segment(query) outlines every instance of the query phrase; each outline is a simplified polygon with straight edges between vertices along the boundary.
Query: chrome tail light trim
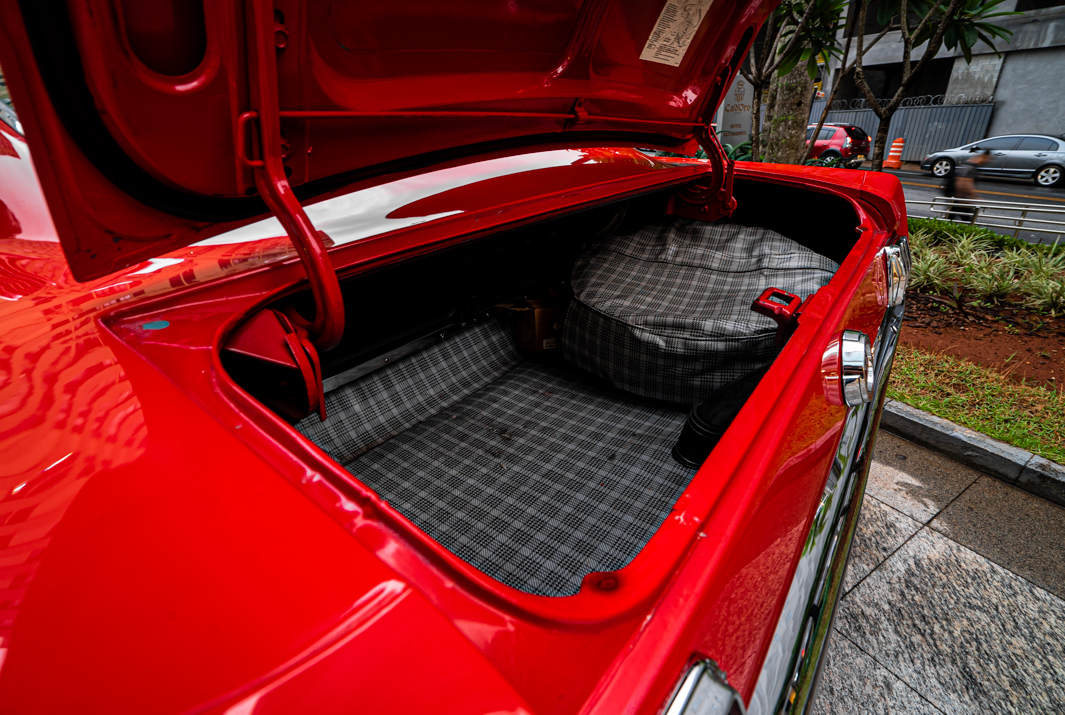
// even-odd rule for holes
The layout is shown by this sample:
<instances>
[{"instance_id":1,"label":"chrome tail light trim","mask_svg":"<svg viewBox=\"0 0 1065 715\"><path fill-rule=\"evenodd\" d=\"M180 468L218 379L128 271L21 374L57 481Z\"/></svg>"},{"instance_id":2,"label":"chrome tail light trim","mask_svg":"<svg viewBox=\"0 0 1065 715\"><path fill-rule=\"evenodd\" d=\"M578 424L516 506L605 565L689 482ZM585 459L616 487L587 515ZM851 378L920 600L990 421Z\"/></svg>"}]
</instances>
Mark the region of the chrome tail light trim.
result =
<instances>
[{"instance_id":1,"label":"chrome tail light trim","mask_svg":"<svg viewBox=\"0 0 1065 715\"><path fill-rule=\"evenodd\" d=\"M911 265L911 258L907 240L904 236L897 244L885 248L881 251L886 277L886 303L889 308L897 307L903 305L908 284Z\"/></svg>"},{"instance_id":2,"label":"chrome tail light trim","mask_svg":"<svg viewBox=\"0 0 1065 715\"><path fill-rule=\"evenodd\" d=\"M665 710L664 715L747 715L742 699L736 691L728 685L726 676L712 660L699 660L691 667L680 683L670 703Z\"/></svg>"},{"instance_id":3,"label":"chrome tail light trim","mask_svg":"<svg viewBox=\"0 0 1065 715\"><path fill-rule=\"evenodd\" d=\"M844 404L851 406L857 406L871 401L875 392L876 380L872 345L867 335L859 331L845 330L842 334L839 350L840 354L840 377Z\"/></svg>"}]
</instances>

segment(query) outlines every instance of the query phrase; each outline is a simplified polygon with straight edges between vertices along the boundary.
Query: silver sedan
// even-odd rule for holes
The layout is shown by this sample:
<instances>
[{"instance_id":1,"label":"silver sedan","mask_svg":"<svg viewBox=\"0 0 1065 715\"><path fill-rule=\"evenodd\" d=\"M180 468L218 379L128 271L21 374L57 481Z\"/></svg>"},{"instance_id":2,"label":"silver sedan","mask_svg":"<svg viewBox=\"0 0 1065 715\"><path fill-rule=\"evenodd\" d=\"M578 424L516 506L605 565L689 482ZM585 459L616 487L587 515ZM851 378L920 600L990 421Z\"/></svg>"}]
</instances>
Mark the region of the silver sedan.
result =
<instances>
[{"instance_id":1,"label":"silver sedan","mask_svg":"<svg viewBox=\"0 0 1065 715\"><path fill-rule=\"evenodd\" d=\"M978 169L980 175L1031 179L1040 186L1048 187L1061 185L1065 174L1065 140L1059 137L1043 135L1009 135L988 138L959 147L933 153L924 158L920 167L938 177L946 177L952 174L956 167L970 158L974 152L987 150L991 152L990 160Z\"/></svg>"}]
</instances>

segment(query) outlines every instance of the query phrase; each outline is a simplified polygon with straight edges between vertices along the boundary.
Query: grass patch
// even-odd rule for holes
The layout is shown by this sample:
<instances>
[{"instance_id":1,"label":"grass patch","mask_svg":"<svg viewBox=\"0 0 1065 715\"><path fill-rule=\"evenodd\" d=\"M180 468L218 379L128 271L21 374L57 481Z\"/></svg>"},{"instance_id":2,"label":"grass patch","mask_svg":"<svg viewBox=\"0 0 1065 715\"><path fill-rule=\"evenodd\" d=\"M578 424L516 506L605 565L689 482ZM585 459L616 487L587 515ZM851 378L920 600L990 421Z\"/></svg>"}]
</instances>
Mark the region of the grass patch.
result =
<instances>
[{"instance_id":1,"label":"grass patch","mask_svg":"<svg viewBox=\"0 0 1065 715\"><path fill-rule=\"evenodd\" d=\"M900 345L897 349L887 396L1020 448L1025 449L1060 464L1065 464L1065 392L1048 390L1041 387L1017 383L1007 376L965 360Z\"/></svg>"}]
</instances>

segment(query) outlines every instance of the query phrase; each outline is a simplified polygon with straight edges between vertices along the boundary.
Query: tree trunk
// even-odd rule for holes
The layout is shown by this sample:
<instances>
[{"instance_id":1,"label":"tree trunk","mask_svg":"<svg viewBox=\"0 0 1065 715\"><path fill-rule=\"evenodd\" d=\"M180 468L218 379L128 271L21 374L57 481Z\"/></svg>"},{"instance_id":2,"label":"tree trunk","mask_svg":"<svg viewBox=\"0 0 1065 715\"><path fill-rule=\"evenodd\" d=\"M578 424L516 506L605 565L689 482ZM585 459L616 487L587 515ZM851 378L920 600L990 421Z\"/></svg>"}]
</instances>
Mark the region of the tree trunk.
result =
<instances>
[{"instance_id":1,"label":"tree trunk","mask_svg":"<svg viewBox=\"0 0 1065 715\"><path fill-rule=\"evenodd\" d=\"M807 142L806 149L803 160L804 162L812 157L815 149L816 139L824 125L826 121L836 94L836 89L834 88L831 95L827 97L826 102L816 126L810 136L810 140Z\"/></svg>"},{"instance_id":2,"label":"tree trunk","mask_svg":"<svg viewBox=\"0 0 1065 715\"><path fill-rule=\"evenodd\" d=\"M761 105L763 86L752 82L751 124L750 132L751 150L751 161L760 161L761 147L760 141L761 125Z\"/></svg>"},{"instance_id":3,"label":"tree trunk","mask_svg":"<svg viewBox=\"0 0 1065 715\"><path fill-rule=\"evenodd\" d=\"M881 116L874 141L872 156L872 170L879 172L883 170L884 153L887 141L889 127L893 112L885 118Z\"/></svg>"},{"instance_id":4,"label":"tree trunk","mask_svg":"<svg viewBox=\"0 0 1065 715\"><path fill-rule=\"evenodd\" d=\"M768 162L768 157L771 145L774 139L773 126L774 119L776 115L776 108L779 92L780 78L775 75L771 79L767 91L766 108L764 114L761 139L763 148L763 156Z\"/></svg>"},{"instance_id":5,"label":"tree trunk","mask_svg":"<svg viewBox=\"0 0 1065 715\"><path fill-rule=\"evenodd\" d=\"M766 122L770 127L770 138L767 142L766 151L766 162L796 164L802 163L806 153L806 133L814 89L813 82L808 75L806 64L799 62L794 69L777 82L777 90L774 102L774 115L771 121Z\"/></svg>"},{"instance_id":6,"label":"tree trunk","mask_svg":"<svg viewBox=\"0 0 1065 715\"><path fill-rule=\"evenodd\" d=\"M766 92L765 109L762 123L760 140L762 148L762 156L764 161L772 140L772 133L773 119L776 115L776 105L779 83L779 79L775 74L771 76Z\"/></svg>"}]
</instances>

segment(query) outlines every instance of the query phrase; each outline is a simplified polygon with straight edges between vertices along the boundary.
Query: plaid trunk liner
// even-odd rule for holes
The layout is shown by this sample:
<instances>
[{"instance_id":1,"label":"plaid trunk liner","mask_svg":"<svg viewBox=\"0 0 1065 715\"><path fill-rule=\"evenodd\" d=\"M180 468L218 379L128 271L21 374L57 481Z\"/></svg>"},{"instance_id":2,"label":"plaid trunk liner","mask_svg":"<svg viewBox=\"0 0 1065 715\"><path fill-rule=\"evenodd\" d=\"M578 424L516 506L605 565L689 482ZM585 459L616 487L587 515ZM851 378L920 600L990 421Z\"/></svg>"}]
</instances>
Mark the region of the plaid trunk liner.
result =
<instances>
[{"instance_id":1,"label":"plaid trunk liner","mask_svg":"<svg viewBox=\"0 0 1065 715\"><path fill-rule=\"evenodd\" d=\"M527 362L465 399L344 466L439 543L475 567L513 588L538 595L559 596L577 594L584 576L591 572L617 570L627 564L654 534L695 472L675 463L669 455L686 415L681 411L644 404L591 383L577 373Z\"/></svg>"},{"instance_id":2,"label":"plaid trunk liner","mask_svg":"<svg viewBox=\"0 0 1065 715\"><path fill-rule=\"evenodd\" d=\"M620 569L636 555L656 531L694 474L669 456L686 415L681 411L630 396L578 371L523 360L512 347L507 326L493 321L462 333L327 396L330 418L325 424L312 417L298 427L342 463L344 467L445 548L497 580L528 593L551 596L575 595L587 573ZM372 398L389 398L389 409ZM473 390L474 375L481 385Z\"/></svg>"}]
</instances>

